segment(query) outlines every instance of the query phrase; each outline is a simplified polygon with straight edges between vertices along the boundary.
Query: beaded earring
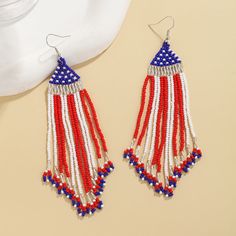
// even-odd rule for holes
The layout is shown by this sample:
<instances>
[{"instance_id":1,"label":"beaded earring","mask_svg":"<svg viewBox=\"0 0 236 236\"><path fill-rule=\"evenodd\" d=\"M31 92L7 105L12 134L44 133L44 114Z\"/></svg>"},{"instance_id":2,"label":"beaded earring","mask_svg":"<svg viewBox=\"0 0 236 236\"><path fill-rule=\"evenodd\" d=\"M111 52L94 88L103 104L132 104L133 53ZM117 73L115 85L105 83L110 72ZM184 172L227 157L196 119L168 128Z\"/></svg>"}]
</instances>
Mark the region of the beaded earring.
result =
<instances>
[{"instance_id":1,"label":"beaded earring","mask_svg":"<svg viewBox=\"0 0 236 236\"><path fill-rule=\"evenodd\" d=\"M68 37L49 34L46 40L48 45L56 50L58 57L58 64L49 81L48 92L48 121L47 144L47 167L43 174L43 181L52 185L57 191L58 195L63 195L71 201L72 205L76 208L79 215L84 216L88 214L93 214L96 210L102 208L103 204L99 197L103 191L105 184L104 178L115 168L112 163L108 158L108 151L105 139L100 127L95 109L91 99L86 89L82 87L82 83L79 75L68 66L64 58L62 58L57 48L49 44L48 39L49 36Z\"/></svg>"},{"instance_id":2,"label":"beaded earring","mask_svg":"<svg viewBox=\"0 0 236 236\"><path fill-rule=\"evenodd\" d=\"M170 30L174 27L174 19L171 17L173 21L172 27L168 29L166 38L161 48L151 62L148 69L148 73L143 85L141 99L141 104L132 141L130 147L124 151L124 158L129 160L129 164L134 166L141 180L145 181L158 193L163 194L167 197L173 196L173 191L177 184L177 180L180 179L183 173L187 173L197 160L201 158L201 150L197 147L195 134L190 114L189 101L186 76L183 71L181 60L170 48L169 39ZM149 25L150 29L156 33L151 26L159 23L170 16L168 16L155 24ZM148 102L146 102L146 92L149 85L149 91ZM145 110L146 112L145 117L143 117ZM145 143L142 142L145 137Z\"/></svg>"}]
</instances>

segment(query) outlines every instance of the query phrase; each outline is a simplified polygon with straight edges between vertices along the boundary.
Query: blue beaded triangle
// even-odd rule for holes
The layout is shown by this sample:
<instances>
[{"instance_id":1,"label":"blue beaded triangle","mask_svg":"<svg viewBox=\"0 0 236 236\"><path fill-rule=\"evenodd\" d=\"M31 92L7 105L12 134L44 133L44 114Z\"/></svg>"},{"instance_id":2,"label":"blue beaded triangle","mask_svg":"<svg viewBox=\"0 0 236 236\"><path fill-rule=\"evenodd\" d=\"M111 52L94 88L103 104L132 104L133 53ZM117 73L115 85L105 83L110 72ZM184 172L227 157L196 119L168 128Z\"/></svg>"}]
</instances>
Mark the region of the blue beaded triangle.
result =
<instances>
[{"instance_id":1,"label":"blue beaded triangle","mask_svg":"<svg viewBox=\"0 0 236 236\"><path fill-rule=\"evenodd\" d=\"M49 81L49 83L59 85L68 85L77 82L80 78L81 77L67 65L65 59L61 57L58 59L58 63L57 67L51 77Z\"/></svg>"},{"instance_id":2,"label":"blue beaded triangle","mask_svg":"<svg viewBox=\"0 0 236 236\"><path fill-rule=\"evenodd\" d=\"M151 62L150 65L162 67L165 66L169 66L177 64L182 62L181 61L180 59L170 48L170 44L166 41L165 40L161 48L155 56Z\"/></svg>"}]
</instances>

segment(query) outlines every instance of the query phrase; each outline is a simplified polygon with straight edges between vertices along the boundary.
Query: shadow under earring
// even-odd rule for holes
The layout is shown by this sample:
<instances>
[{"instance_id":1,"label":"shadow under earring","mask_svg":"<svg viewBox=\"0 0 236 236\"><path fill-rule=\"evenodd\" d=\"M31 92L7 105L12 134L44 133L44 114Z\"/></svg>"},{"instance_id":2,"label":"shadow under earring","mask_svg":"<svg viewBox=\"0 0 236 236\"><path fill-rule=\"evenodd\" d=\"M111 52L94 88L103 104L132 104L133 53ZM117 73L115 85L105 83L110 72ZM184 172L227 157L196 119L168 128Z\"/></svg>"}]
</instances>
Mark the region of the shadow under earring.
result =
<instances>
[{"instance_id":1,"label":"shadow under earring","mask_svg":"<svg viewBox=\"0 0 236 236\"><path fill-rule=\"evenodd\" d=\"M51 34L47 36L47 44L55 49L58 54L58 64L49 81L48 92L48 125L47 148L47 167L43 174L43 181L52 185L57 191L58 195L63 195L70 200L72 204L77 210L80 216L84 216L88 214L93 214L96 210L102 208L103 204L99 197L103 191L105 184L104 178L115 168L112 163L108 158L108 151L105 139L100 127L95 109L87 90L82 87L80 76L68 66L64 58L62 58L56 47L52 46L48 43L48 36L53 35L61 38L61 36Z\"/></svg>"},{"instance_id":2,"label":"shadow under earring","mask_svg":"<svg viewBox=\"0 0 236 236\"><path fill-rule=\"evenodd\" d=\"M161 48L151 62L148 70L148 74L144 82L141 98L141 104L132 141L130 147L124 151L124 158L129 160L129 164L134 166L141 180L145 181L158 193L163 194L167 197L173 196L173 191L177 184L177 180L180 179L183 173L187 173L194 164L202 156L201 151L197 146L196 142L196 138L190 114L189 101L186 76L184 74L181 61L177 55L171 50L169 42L169 32L174 26L174 20L173 25L167 32L167 36ZM147 100L147 93L149 85L149 94ZM167 18L166 17L155 25Z\"/></svg>"}]
</instances>

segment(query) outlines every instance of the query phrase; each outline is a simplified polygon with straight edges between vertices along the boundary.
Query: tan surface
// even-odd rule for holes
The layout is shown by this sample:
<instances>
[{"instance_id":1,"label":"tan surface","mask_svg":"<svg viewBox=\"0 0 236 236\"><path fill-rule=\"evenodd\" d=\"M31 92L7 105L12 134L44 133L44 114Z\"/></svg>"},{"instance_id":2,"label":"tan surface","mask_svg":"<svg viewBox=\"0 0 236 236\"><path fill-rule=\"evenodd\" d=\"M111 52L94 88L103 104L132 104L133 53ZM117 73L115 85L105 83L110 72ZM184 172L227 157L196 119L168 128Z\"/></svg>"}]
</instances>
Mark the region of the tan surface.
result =
<instances>
[{"instance_id":1,"label":"tan surface","mask_svg":"<svg viewBox=\"0 0 236 236\"><path fill-rule=\"evenodd\" d=\"M235 91L236 85L235 72L235 40L236 4L234 0L220 1L212 0L186 1L169 1L149 0L149 1L132 1L126 21L119 36L109 50L92 62L81 67L79 72L95 103L110 150L110 155L116 166L116 170L109 178L103 199L105 204L105 209L91 218L80 220L66 202L41 183L40 178L45 165L46 110L45 95L47 81L28 93L18 96L0 99L0 147L1 153L0 176L1 181L0 214L0 235L8 236L17 235L31 236L48 235L119 235L151 236L158 235L223 235L231 236L236 235L235 223L235 202L236 196L234 171L236 167L235 142ZM129 144L139 104L140 91L148 64L162 43L148 28L147 24L158 20L167 15L175 16L176 26L172 34L172 47L183 60L189 83L193 121L199 138L199 143L206 157L180 183L172 200L166 201L156 196L144 185L140 184L133 172L122 159L122 150Z\"/></svg>"}]
</instances>

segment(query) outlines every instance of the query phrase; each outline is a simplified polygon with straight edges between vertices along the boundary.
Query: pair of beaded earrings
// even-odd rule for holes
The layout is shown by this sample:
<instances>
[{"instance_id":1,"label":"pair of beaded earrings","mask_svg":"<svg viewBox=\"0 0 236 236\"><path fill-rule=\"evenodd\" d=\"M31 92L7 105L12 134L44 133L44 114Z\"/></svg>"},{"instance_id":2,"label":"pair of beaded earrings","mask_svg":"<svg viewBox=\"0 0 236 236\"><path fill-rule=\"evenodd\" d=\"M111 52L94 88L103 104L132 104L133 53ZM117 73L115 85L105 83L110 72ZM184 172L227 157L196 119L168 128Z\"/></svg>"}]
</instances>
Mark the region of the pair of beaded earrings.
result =
<instances>
[{"instance_id":1,"label":"pair of beaded earrings","mask_svg":"<svg viewBox=\"0 0 236 236\"><path fill-rule=\"evenodd\" d=\"M105 139L100 127L95 109L87 90L82 87L81 79L66 63L56 48L52 46L56 51L59 57L57 67L49 80L48 95L48 126L47 149L47 167L43 174L43 181L49 183L56 188L58 194L63 195L70 200L80 216L91 215L98 209L102 208L103 204L100 198L105 186L105 179L114 168L113 164L108 157L108 151ZM196 138L190 115L188 91L186 80L179 57L170 49L169 34L174 25L174 20L172 27L168 29L166 38L161 48L152 61L148 70L148 74L144 82L141 98L141 104L132 141L130 147L124 151L124 156L135 169L141 179L147 182L158 193L170 198L177 183L183 173L187 173L190 169L201 156L201 152L196 143ZM149 85L149 92L147 100L147 89ZM166 17L156 24L167 18Z\"/></svg>"}]
</instances>

